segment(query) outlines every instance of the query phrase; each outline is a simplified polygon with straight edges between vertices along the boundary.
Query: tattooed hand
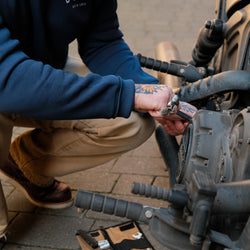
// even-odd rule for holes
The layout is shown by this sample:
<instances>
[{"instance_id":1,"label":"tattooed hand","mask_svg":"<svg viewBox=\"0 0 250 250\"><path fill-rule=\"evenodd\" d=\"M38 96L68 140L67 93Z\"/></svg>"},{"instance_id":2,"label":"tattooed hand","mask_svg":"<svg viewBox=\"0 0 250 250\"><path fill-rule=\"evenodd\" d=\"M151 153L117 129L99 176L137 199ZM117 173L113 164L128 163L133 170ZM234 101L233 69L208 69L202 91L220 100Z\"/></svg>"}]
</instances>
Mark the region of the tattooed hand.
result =
<instances>
[{"instance_id":1,"label":"tattooed hand","mask_svg":"<svg viewBox=\"0 0 250 250\"><path fill-rule=\"evenodd\" d=\"M141 112L157 111L161 109L166 107L168 102L171 100L174 95L172 91L168 86L164 85L160 85L140 84L135 84L135 94L134 105L134 109Z\"/></svg>"},{"instance_id":2,"label":"tattooed hand","mask_svg":"<svg viewBox=\"0 0 250 250\"><path fill-rule=\"evenodd\" d=\"M184 133L185 128L187 127L189 122L176 114L170 114L163 116L158 113L160 112L149 112L158 122L162 124L168 134L175 136L179 135ZM197 110L194 106L188 103L184 102L180 102L178 109L179 110L189 116L192 117L194 116Z\"/></svg>"},{"instance_id":3,"label":"tattooed hand","mask_svg":"<svg viewBox=\"0 0 250 250\"><path fill-rule=\"evenodd\" d=\"M175 136L178 135L183 134L185 129L189 122L185 120L179 116L175 114L170 114L162 116L158 111L166 107L169 101L173 98L174 94L169 86L163 85L145 85L135 84L135 90L136 88L135 94L134 109L141 112L147 112L153 117L160 123L162 124L168 134ZM193 117L197 110L195 107L190 104L184 102L180 102L178 109L189 116Z\"/></svg>"}]
</instances>

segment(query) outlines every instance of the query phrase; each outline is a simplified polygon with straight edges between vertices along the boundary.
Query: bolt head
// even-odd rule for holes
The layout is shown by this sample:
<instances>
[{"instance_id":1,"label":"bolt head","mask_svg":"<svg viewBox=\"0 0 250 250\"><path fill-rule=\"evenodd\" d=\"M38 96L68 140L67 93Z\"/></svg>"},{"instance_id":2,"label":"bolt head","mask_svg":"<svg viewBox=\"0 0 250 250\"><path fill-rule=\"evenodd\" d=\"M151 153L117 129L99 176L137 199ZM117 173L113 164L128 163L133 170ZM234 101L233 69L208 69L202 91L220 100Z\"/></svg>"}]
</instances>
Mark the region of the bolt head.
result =
<instances>
[{"instance_id":1,"label":"bolt head","mask_svg":"<svg viewBox=\"0 0 250 250\"><path fill-rule=\"evenodd\" d=\"M210 21L206 21L205 24L205 28L210 29L212 25L212 22Z\"/></svg>"},{"instance_id":2,"label":"bolt head","mask_svg":"<svg viewBox=\"0 0 250 250\"><path fill-rule=\"evenodd\" d=\"M152 211L151 210L147 210L145 213L145 217L148 219L151 219L153 215Z\"/></svg>"},{"instance_id":3,"label":"bolt head","mask_svg":"<svg viewBox=\"0 0 250 250\"><path fill-rule=\"evenodd\" d=\"M180 71L181 74L184 74L185 73L185 69L183 68L181 68Z\"/></svg>"}]
</instances>

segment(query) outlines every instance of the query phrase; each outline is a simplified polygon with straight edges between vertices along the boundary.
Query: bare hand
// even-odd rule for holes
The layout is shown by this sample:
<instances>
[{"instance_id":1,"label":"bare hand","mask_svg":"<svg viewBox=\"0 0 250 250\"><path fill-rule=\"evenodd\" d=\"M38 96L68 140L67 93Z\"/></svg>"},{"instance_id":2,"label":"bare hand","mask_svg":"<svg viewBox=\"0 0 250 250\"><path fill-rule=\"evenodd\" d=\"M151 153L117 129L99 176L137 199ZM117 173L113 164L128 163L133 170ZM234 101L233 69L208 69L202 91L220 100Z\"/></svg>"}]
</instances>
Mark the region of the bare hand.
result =
<instances>
[{"instance_id":1,"label":"bare hand","mask_svg":"<svg viewBox=\"0 0 250 250\"><path fill-rule=\"evenodd\" d=\"M171 135L176 136L184 133L185 128L188 126L189 122L176 114L170 114L163 116L158 112L154 112L149 112L151 116L153 116L158 122L162 124L167 133ZM184 102L180 102L178 109L189 116L192 117L194 116L197 110L194 106L188 103Z\"/></svg>"},{"instance_id":2,"label":"bare hand","mask_svg":"<svg viewBox=\"0 0 250 250\"><path fill-rule=\"evenodd\" d=\"M163 125L167 133L174 136L178 135L183 134L185 129L189 122L186 120L175 114L169 114L162 116L158 111L162 109L167 107L167 105L173 98L174 94L171 88L165 85L159 85L139 84L135 84L135 90L134 109L141 112L147 112L159 122ZM189 116L193 117L197 110L195 107L190 104L184 102L180 102L178 109Z\"/></svg>"}]
</instances>

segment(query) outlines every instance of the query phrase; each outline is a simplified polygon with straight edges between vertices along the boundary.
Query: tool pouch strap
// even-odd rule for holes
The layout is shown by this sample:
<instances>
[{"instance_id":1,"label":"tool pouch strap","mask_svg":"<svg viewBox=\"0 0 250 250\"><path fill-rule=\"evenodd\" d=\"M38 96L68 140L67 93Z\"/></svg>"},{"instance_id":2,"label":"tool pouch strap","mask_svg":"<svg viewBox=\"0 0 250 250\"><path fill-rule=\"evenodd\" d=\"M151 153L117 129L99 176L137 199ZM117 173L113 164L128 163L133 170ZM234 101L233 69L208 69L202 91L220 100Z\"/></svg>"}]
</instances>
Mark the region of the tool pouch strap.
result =
<instances>
[{"instance_id":1,"label":"tool pouch strap","mask_svg":"<svg viewBox=\"0 0 250 250\"><path fill-rule=\"evenodd\" d=\"M147 241L144 239L140 239L136 240L124 240L121 242L117 244L114 244L113 247L114 250L122 250L139 249L144 249L151 248L151 245L149 245L148 241Z\"/></svg>"}]
</instances>

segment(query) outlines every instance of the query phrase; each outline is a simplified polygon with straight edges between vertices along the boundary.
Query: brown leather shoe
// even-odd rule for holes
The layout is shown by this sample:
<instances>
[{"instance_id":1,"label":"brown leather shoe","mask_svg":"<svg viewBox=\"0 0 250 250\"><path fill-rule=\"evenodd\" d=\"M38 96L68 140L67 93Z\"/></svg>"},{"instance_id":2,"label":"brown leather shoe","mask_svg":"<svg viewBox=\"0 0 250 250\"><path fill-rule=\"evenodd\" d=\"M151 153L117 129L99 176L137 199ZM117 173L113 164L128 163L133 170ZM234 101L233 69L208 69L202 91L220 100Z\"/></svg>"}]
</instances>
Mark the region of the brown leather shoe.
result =
<instances>
[{"instance_id":1,"label":"brown leather shoe","mask_svg":"<svg viewBox=\"0 0 250 250\"><path fill-rule=\"evenodd\" d=\"M30 182L23 174L13 160L9 154L8 162L0 169L0 179L6 179L12 183L15 186L23 191L26 197L30 202L39 207L54 209L60 209L68 207L72 205L73 201L70 187L66 184L62 182L55 180L51 186L47 187L40 187Z\"/></svg>"}]
</instances>

